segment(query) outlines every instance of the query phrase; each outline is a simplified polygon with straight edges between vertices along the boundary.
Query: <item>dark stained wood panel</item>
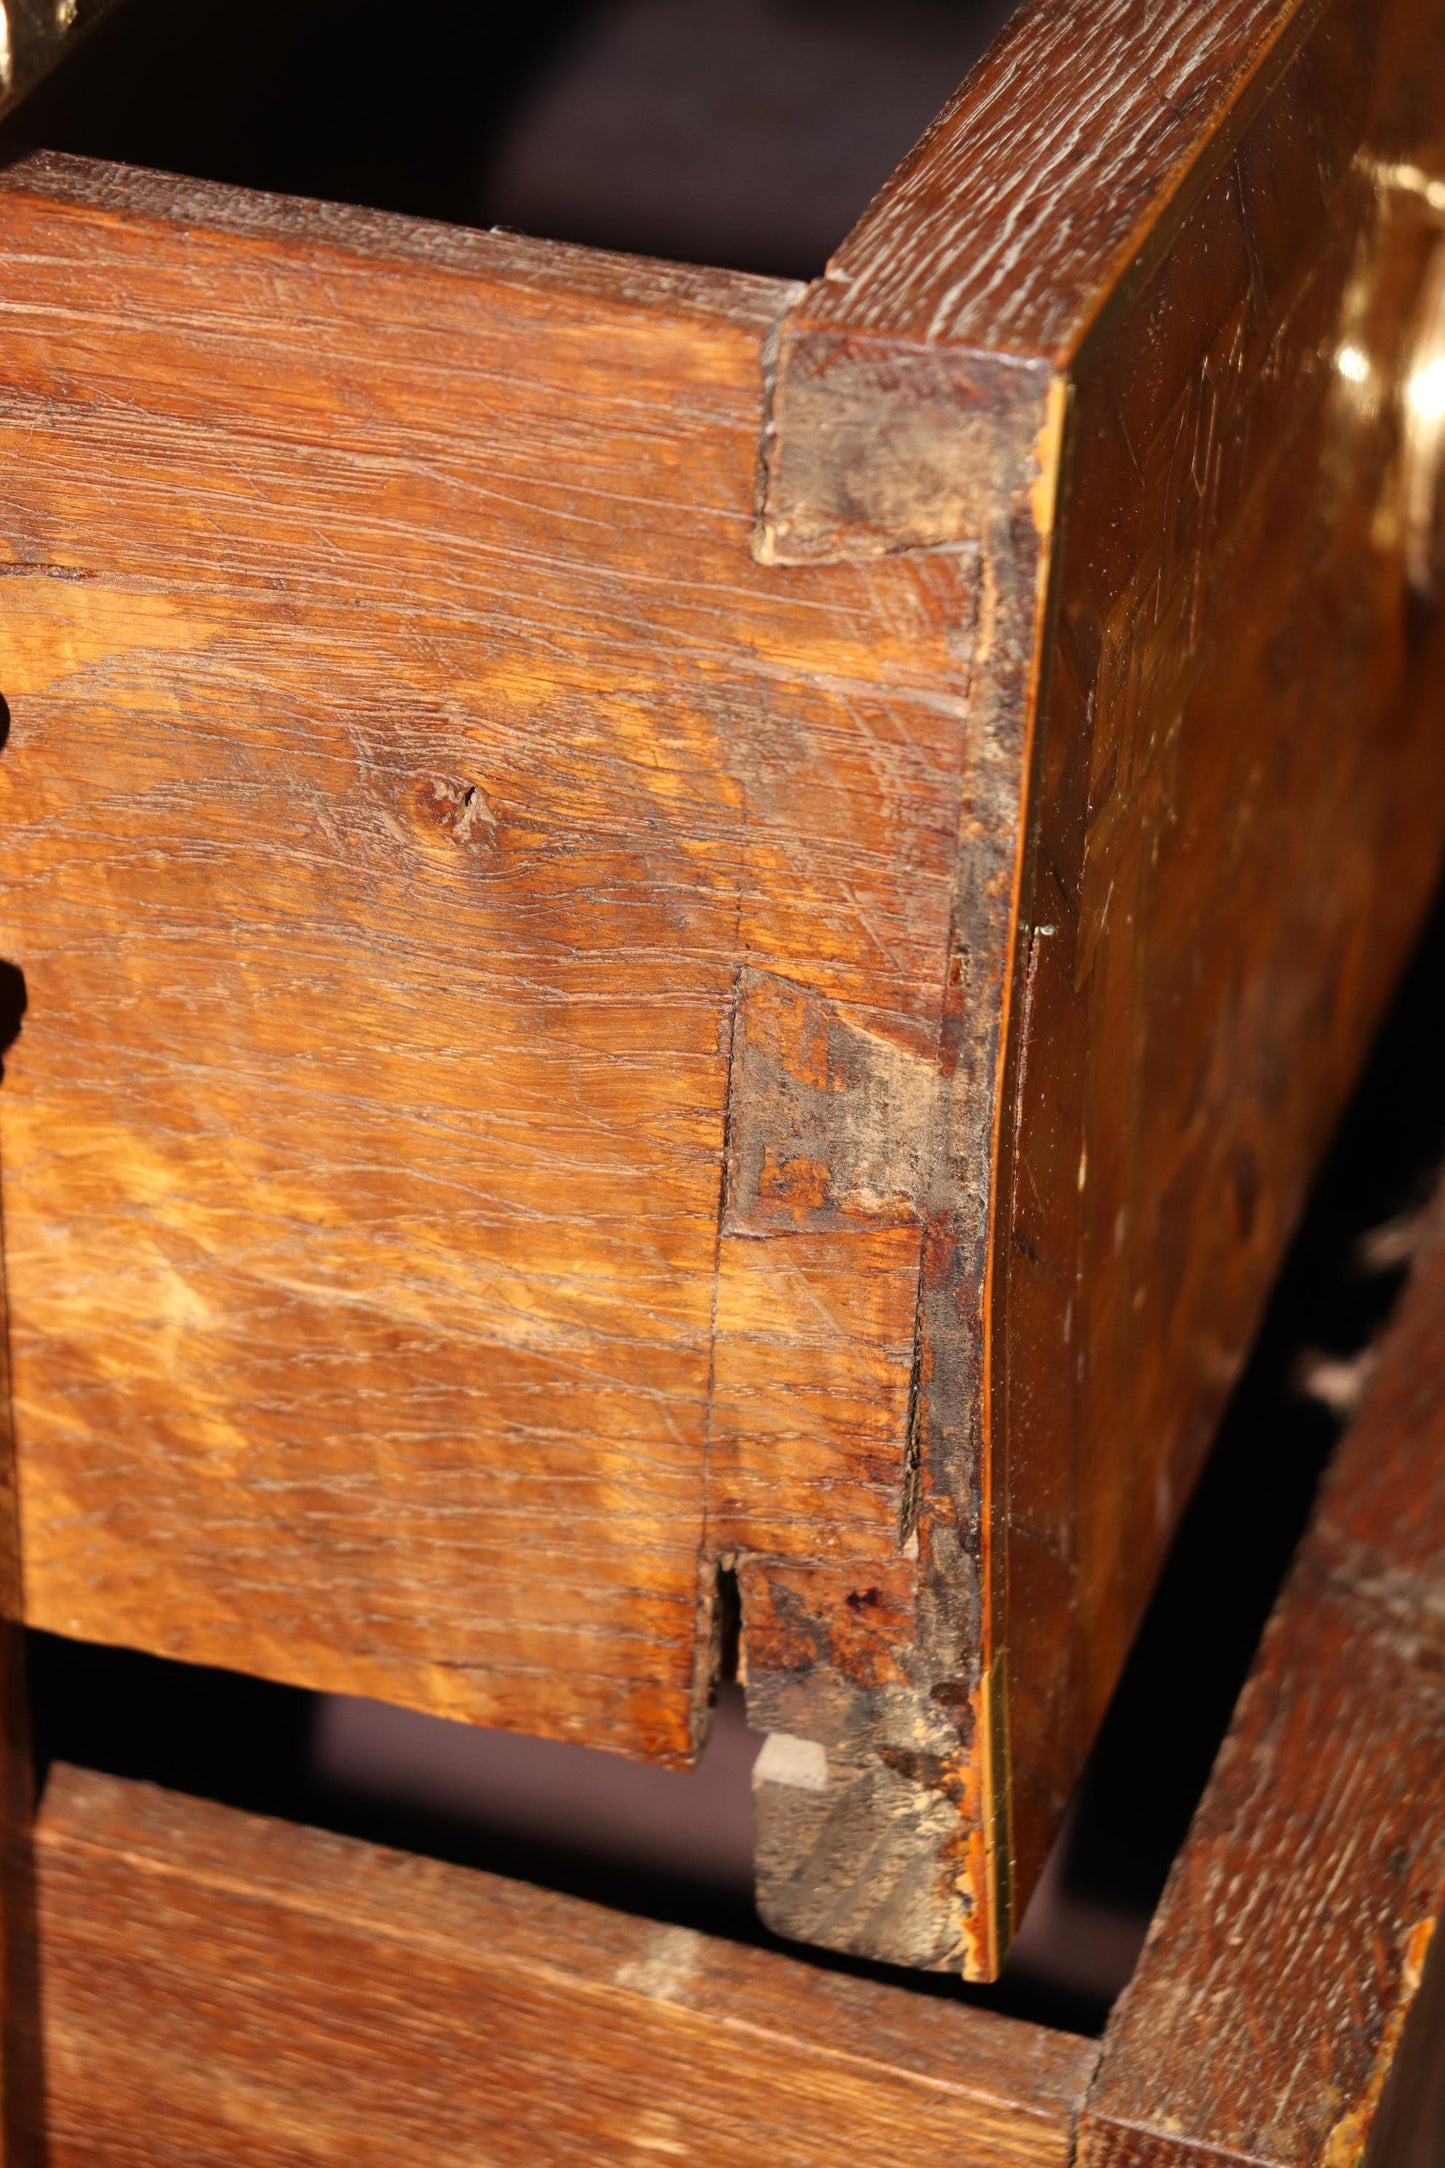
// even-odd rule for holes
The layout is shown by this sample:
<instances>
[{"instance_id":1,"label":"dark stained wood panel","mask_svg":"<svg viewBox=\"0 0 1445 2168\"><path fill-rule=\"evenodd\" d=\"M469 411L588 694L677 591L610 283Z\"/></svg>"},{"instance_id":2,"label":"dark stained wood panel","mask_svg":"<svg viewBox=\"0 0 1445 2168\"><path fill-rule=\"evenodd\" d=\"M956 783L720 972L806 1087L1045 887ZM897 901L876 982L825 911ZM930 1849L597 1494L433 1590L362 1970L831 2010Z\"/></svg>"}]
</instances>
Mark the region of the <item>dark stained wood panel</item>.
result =
<instances>
[{"instance_id":1,"label":"dark stained wood panel","mask_svg":"<svg viewBox=\"0 0 1445 2168\"><path fill-rule=\"evenodd\" d=\"M1097 2051L1094 2044L619 1914L529 1888L64 1768L51 1778L39 1836L51 2168L292 2168L335 2162L539 2168L705 2158L723 2168L825 2168L844 2150L923 2168L952 2157L977 2168L1068 2168L1075 2119Z\"/></svg>"},{"instance_id":2,"label":"dark stained wood panel","mask_svg":"<svg viewBox=\"0 0 1445 2168\"><path fill-rule=\"evenodd\" d=\"M1081 2168L1354 2168L1421 2168L1445 2151L1445 1975L1439 1931L1445 1912L1445 1213L1437 1207L1430 1245L1384 1346L1366 1403L1340 1449L1131 1984L1112 2017L1080 2151Z\"/></svg>"},{"instance_id":3,"label":"dark stained wood panel","mask_svg":"<svg viewBox=\"0 0 1445 2168\"><path fill-rule=\"evenodd\" d=\"M862 338L964 348L1067 367L1101 309L1149 263L1164 254L1217 149L1242 125L1328 9L1312 0L1164 0L1143 10L1129 0L1029 0L1015 15L834 256L806 303L808 322Z\"/></svg>"},{"instance_id":4,"label":"dark stained wood panel","mask_svg":"<svg viewBox=\"0 0 1445 2168\"><path fill-rule=\"evenodd\" d=\"M1439 99L1421 101L1419 84L1445 81L1445 10L1342 1L1302 15L1235 126L1211 147L1212 179L1196 172L1167 244L1124 280L1078 353L1021 904L1025 922L1055 929L1036 945L1029 997L1017 1005L1005 1093L1015 1123L1000 1174L998 1377L1007 1412L993 1480L1006 1503L1013 1839L1026 1885L1042 1859L1259 1316L1304 1196L1438 875L1445 792L1438 721L1444 686L1439 626L1409 596L1399 541L1399 394L1435 220L1415 194L1379 185L1378 169L1401 157L1445 173ZM1079 1350L1072 1373L1042 1358L1066 1339ZM1336 363L1343 351L1365 357L1363 385ZM1056 1662L1073 1611L1074 1660Z\"/></svg>"}]
</instances>

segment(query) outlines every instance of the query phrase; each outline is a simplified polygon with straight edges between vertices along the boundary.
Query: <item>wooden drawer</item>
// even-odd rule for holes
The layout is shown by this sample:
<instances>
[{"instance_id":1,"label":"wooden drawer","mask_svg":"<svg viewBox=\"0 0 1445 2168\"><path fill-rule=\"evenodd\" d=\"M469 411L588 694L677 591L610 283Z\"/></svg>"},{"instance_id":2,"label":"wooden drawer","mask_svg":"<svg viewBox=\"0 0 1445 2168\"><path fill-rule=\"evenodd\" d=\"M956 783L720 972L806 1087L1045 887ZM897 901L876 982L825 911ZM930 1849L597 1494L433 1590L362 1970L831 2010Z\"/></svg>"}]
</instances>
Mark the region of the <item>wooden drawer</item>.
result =
<instances>
[{"instance_id":1,"label":"wooden drawer","mask_svg":"<svg viewBox=\"0 0 1445 2168\"><path fill-rule=\"evenodd\" d=\"M1408 588L1400 405L1445 183L1438 0L1037 5L1018 15L814 286L643 262L41 157L0 185L0 688L7 702L0 919L14 1038L0 1102L23 1617L36 1626L680 1762L695 1753L733 1635L757 1729L759 1900L783 1931L894 1961L992 1974L1054 1831L1320 1152L1434 879L1445 825L1437 626Z\"/></svg>"}]
</instances>

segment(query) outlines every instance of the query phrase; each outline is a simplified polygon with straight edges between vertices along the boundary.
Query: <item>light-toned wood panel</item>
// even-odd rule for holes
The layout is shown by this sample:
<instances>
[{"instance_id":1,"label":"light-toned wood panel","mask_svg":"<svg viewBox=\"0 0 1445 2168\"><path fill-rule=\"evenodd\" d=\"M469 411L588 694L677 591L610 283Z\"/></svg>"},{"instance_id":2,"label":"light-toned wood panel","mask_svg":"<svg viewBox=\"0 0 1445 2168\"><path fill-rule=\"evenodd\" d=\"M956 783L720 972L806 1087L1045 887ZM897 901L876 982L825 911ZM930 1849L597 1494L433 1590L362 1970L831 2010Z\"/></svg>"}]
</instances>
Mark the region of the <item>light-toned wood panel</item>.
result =
<instances>
[{"instance_id":1,"label":"light-toned wood panel","mask_svg":"<svg viewBox=\"0 0 1445 2168\"><path fill-rule=\"evenodd\" d=\"M820 2168L844 2151L926 2168L949 2156L977 2168L1065 2168L1095 2045L896 1988L834 1974L514 1884L63 1768L52 1775L39 1833L50 2162L92 2168L293 2168L333 2161L537 2168L706 2158L724 2168Z\"/></svg>"},{"instance_id":2,"label":"light-toned wood panel","mask_svg":"<svg viewBox=\"0 0 1445 2168\"><path fill-rule=\"evenodd\" d=\"M766 967L922 1068L935 1046L958 810L973 578L914 564L777 579L747 555L766 340L786 286L670 271L38 161L0 193L0 436L13 450L0 491L0 677L14 720L0 775L7 838L0 940L30 991L2 1105L28 1617L38 1625L680 1759L695 1746L712 1645L695 1631L716 1571L704 1495L711 1391L755 1346L714 1283L733 1026L743 973ZM854 1265L894 1239L864 1218L831 1267L844 1297L815 1400L792 1414L823 1456L840 1511L891 1557L904 1469L916 1271L902 1258L866 1349L854 1346ZM812 1556L817 1485L801 1465L777 1517L785 1549ZM817 1306L771 1328L804 1372L817 1352Z\"/></svg>"}]
</instances>

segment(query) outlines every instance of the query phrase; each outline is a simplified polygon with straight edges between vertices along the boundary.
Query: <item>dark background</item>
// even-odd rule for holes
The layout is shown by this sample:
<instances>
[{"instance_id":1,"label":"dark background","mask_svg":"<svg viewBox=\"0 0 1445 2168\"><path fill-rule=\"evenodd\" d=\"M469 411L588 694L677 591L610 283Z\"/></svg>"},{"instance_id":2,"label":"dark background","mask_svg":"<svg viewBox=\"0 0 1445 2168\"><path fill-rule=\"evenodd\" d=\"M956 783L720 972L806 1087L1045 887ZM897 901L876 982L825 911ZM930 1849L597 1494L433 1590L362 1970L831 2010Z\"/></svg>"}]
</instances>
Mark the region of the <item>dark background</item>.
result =
<instances>
[{"instance_id":1,"label":"dark background","mask_svg":"<svg viewBox=\"0 0 1445 2168\"><path fill-rule=\"evenodd\" d=\"M528 11L487 7L484 0L416 0L405 10L378 0L249 0L244 9L195 4L197 0L127 0L8 126L9 153L38 144L209 179L745 269L812 277L1013 9L1010 0L557 0Z\"/></svg>"}]
</instances>

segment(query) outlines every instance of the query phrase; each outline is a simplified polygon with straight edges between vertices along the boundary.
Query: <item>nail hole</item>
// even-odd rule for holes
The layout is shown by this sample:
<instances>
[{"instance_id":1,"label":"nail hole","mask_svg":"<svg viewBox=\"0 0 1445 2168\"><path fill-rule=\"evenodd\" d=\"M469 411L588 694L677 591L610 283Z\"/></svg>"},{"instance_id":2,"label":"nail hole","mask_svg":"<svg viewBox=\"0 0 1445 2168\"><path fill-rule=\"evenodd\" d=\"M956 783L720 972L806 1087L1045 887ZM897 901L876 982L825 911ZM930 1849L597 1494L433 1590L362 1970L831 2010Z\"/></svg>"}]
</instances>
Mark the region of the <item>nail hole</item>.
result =
<instances>
[{"instance_id":1,"label":"nail hole","mask_svg":"<svg viewBox=\"0 0 1445 2168\"><path fill-rule=\"evenodd\" d=\"M475 847L495 841L496 823L484 795L478 786L455 777L433 775L425 779L418 794L421 808L428 820L458 844Z\"/></svg>"}]
</instances>

